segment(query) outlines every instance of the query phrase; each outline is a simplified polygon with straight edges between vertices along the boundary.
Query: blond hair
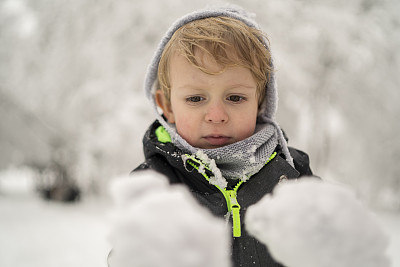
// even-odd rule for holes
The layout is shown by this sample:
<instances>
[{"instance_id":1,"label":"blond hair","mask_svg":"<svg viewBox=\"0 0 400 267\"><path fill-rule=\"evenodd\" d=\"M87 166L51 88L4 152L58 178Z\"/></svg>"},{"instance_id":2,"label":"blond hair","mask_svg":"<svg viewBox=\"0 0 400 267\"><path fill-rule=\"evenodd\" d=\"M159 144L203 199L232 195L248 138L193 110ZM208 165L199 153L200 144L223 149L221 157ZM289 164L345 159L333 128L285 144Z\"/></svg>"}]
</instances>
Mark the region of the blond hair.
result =
<instances>
[{"instance_id":1,"label":"blond hair","mask_svg":"<svg viewBox=\"0 0 400 267\"><path fill-rule=\"evenodd\" d=\"M184 25L175 32L166 46L161 56L157 74L158 82L158 89L162 90L168 101L170 100L170 88L169 66L171 58L175 51L179 51L191 64L207 74L214 75L222 72L228 67L238 66L246 68L250 70L257 84L257 94L259 106L263 102L265 95L265 87L273 70L270 53L265 43L269 39L259 30L249 26L239 20L228 17L219 16L196 20ZM212 72L208 70L196 59L195 54L196 49L203 51L224 68L219 72Z\"/></svg>"}]
</instances>

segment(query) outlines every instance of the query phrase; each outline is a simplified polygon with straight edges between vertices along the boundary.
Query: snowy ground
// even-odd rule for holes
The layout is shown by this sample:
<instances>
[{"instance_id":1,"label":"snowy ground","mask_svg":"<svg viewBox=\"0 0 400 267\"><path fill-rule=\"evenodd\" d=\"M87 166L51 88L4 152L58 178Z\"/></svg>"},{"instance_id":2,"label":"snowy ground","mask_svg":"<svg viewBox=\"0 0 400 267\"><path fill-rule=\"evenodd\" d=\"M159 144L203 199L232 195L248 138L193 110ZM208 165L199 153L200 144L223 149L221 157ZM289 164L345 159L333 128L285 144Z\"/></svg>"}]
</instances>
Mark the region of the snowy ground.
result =
<instances>
[{"instance_id":1,"label":"snowy ground","mask_svg":"<svg viewBox=\"0 0 400 267\"><path fill-rule=\"evenodd\" d=\"M106 238L107 226L105 213L107 205L104 201L87 200L77 204L64 204L44 201L31 195L0 195L0 266L5 267L76 267L88 267L92 266L101 267L107 266L106 260L109 249Z\"/></svg>"},{"instance_id":2,"label":"snowy ground","mask_svg":"<svg viewBox=\"0 0 400 267\"><path fill-rule=\"evenodd\" d=\"M100 267L107 266L106 260L109 249L107 238L107 213L110 207L110 201L103 199L87 199L75 204L66 204L43 201L33 194L9 193L0 193L0 267L52 267L56 266L61 267L88 267L93 266ZM391 238L390 252L393 267L400 267L400 218L400 214L384 213L379 213L379 217L385 229Z\"/></svg>"}]
</instances>

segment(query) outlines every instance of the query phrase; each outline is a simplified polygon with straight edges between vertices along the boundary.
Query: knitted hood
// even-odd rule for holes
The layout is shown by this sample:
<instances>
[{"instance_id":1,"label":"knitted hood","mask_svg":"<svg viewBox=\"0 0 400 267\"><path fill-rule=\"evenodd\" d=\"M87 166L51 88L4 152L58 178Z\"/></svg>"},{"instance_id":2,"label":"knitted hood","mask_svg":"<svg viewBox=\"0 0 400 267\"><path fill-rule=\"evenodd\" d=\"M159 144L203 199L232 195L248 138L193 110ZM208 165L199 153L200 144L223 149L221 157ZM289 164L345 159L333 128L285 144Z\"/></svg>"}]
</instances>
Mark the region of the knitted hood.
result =
<instances>
[{"instance_id":1,"label":"knitted hood","mask_svg":"<svg viewBox=\"0 0 400 267\"><path fill-rule=\"evenodd\" d=\"M177 133L174 126L168 123L163 117L156 105L155 96L158 67L162 53L170 39L177 30L184 25L193 21L211 17L224 16L239 20L251 27L259 29L258 25L254 20L255 15L251 14L236 6L223 6L225 7L211 8L207 8L190 13L180 18L169 28L159 44L157 49L148 68L144 85L146 96L150 101L156 113L156 116L162 126L164 126L171 136L173 141L178 141L177 143L184 144L183 147L188 148L188 146L191 153L196 153L197 149L193 148L181 137ZM274 72L272 72L266 85L264 102L261 104L257 119L257 123L271 123L277 130L279 142L288 162L293 166L293 161L288 149L286 141L280 128L275 120L278 101L277 87ZM265 47L271 52L267 40L264 40ZM271 66L273 67L273 61L271 58Z\"/></svg>"}]
</instances>

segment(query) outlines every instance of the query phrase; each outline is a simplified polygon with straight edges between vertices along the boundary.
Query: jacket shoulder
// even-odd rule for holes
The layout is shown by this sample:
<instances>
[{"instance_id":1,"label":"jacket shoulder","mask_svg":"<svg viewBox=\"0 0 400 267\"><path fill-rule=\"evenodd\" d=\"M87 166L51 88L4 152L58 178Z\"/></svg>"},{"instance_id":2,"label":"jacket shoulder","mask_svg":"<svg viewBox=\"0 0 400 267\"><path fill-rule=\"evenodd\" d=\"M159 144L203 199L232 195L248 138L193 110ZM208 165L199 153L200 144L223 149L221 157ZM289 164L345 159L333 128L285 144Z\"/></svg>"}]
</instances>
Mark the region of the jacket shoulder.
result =
<instances>
[{"instance_id":1,"label":"jacket shoulder","mask_svg":"<svg viewBox=\"0 0 400 267\"><path fill-rule=\"evenodd\" d=\"M176 170L174 170L173 166L171 166L165 158L160 155L156 154L150 157L149 157L142 163L131 172L131 174L136 173L143 170L153 170L159 173L163 174L169 179L171 183L178 182L173 179L177 176L176 174Z\"/></svg>"},{"instance_id":2,"label":"jacket shoulder","mask_svg":"<svg viewBox=\"0 0 400 267\"><path fill-rule=\"evenodd\" d=\"M295 167L296 170L300 172L300 176L313 176L313 173L310 167L310 163L308 154L298 149L291 147L289 147L289 151L293 159Z\"/></svg>"}]
</instances>

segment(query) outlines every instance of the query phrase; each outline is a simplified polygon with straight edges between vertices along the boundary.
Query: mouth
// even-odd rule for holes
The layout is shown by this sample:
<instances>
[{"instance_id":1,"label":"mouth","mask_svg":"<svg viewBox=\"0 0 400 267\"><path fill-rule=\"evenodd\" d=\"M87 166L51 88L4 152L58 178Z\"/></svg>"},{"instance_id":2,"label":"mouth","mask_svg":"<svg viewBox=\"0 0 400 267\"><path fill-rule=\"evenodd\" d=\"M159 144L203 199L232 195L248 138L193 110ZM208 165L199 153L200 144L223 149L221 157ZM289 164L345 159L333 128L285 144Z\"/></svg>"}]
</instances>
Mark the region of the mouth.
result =
<instances>
[{"instance_id":1,"label":"mouth","mask_svg":"<svg viewBox=\"0 0 400 267\"><path fill-rule=\"evenodd\" d=\"M218 147L226 145L231 143L232 138L230 137L219 135L210 135L203 137L206 141L208 143L213 146L217 146Z\"/></svg>"}]
</instances>

